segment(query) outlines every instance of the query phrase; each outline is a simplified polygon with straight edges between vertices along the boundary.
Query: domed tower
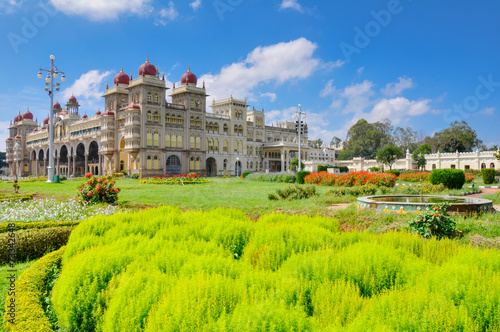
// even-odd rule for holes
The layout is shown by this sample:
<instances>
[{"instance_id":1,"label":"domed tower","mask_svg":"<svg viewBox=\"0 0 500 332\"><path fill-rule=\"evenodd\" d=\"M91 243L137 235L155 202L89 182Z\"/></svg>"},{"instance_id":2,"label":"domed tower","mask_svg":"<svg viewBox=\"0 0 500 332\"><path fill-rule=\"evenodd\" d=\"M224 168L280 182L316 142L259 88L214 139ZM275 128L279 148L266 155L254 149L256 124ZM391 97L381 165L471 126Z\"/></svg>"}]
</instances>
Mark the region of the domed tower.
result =
<instances>
[{"instance_id":1,"label":"domed tower","mask_svg":"<svg viewBox=\"0 0 500 332\"><path fill-rule=\"evenodd\" d=\"M78 114L79 106L80 106L77 101L77 99L73 94L69 99L67 104L66 105L66 109L69 114ZM54 106L58 105L58 103L57 102ZM59 107L60 109L60 104ZM55 107L54 108L55 110Z\"/></svg>"}]
</instances>

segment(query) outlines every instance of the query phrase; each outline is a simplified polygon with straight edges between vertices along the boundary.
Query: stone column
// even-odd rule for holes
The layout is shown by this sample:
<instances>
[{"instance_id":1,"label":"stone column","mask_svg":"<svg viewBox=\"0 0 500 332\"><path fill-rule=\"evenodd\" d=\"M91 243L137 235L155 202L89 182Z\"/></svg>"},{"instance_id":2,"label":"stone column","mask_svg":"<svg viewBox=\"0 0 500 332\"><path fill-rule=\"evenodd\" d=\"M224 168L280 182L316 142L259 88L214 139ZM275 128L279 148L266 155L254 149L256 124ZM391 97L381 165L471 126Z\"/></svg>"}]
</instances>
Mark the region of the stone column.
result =
<instances>
[{"instance_id":1,"label":"stone column","mask_svg":"<svg viewBox=\"0 0 500 332\"><path fill-rule=\"evenodd\" d=\"M73 167L72 174L75 175L76 171L76 155L77 154L73 155Z\"/></svg>"},{"instance_id":2,"label":"stone column","mask_svg":"<svg viewBox=\"0 0 500 332\"><path fill-rule=\"evenodd\" d=\"M85 157L85 167L84 174L88 173L88 155L86 152Z\"/></svg>"},{"instance_id":3,"label":"stone column","mask_svg":"<svg viewBox=\"0 0 500 332\"><path fill-rule=\"evenodd\" d=\"M284 172L285 168L285 153L284 149L280 149L281 157L281 172Z\"/></svg>"},{"instance_id":4,"label":"stone column","mask_svg":"<svg viewBox=\"0 0 500 332\"><path fill-rule=\"evenodd\" d=\"M55 174L60 175L60 156L58 156L57 161L57 166L55 172Z\"/></svg>"},{"instance_id":5,"label":"stone column","mask_svg":"<svg viewBox=\"0 0 500 332\"><path fill-rule=\"evenodd\" d=\"M48 156L44 158L43 169L45 170L42 172L44 177L45 176L47 175L47 171L46 166Z\"/></svg>"}]
</instances>

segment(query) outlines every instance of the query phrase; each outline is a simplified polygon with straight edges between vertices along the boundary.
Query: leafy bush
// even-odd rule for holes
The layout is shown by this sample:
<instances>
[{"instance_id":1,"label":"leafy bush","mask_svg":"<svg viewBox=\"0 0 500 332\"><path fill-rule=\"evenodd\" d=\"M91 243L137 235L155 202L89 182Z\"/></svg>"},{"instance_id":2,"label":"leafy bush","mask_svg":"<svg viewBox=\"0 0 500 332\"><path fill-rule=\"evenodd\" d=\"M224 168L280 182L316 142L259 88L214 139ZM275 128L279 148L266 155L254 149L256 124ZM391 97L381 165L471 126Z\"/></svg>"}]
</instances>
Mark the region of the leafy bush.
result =
<instances>
[{"instance_id":1,"label":"leafy bush","mask_svg":"<svg viewBox=\"0 0 500 332\"><path fill-rule=\"evenodd\" d=\"M296 176L292 174L288 173L259 173L255 172L250 174L245 177L246 180L262 182L268 182L289 183L295 183L296 181Z\"/></svg>"},{"instance_id":2,"label":"leafy bush","mask_svg":"<svg viewBox=\"0 0 500 332\"><path fill-rule=\"evenodd\" d=\"M378 167L372 167L368 169L370 170L368 171L375 172L379 172L381 169Z\"/></svg>"},{"instance_id":3,"label":"leafy bush","mask_svg":"<svg viewBox=\"0 0 500 332\"><path fill-rule=\"evenodd\" d=\"M461 189L465 182L465 175L464 171L456 169L435 169L430 173L429 180L433 185L442 184L449 189Z\"/></svg>"},{"instance_id":4,"label":"leafy bush","mask_svg":"<svg viewBox=\"0 0 500 332\"><path fill-rule=\"evenodd\" d=\"M401 174L402 173L398 170L388 170L384 172L386 173L393 174L397 176L398 178Z\"/></svg>"},{"instance_id":5,"label":"leafy bush","mask_svg":"<svg viewBox=\"0 0 500 332\"><path fill-rule=\"evenodd\" d=\"M13 228L15 231L33 229L41 229L57 227L66 226L76 226L81 222L79 221L55 222L49 221L51 222L33 222L29 223L21 222L9 223L3 222L5 223L0 223L0 234L10 232Z\"/></svg>"},{"instance_id":6,"label":"leafy bush","mask_svg":"<svg viewBox=\"0 0 500 332\"><path fill-rule=\"evenodd\" d=\"M445 186L441 184L433 185L428 182L424 182L420 187L420 185L396 186L392 189L393 194L400 195L420 195L423 188L423 194L437 194L442 192L446 190Z\"/></svg>"},{"instance_id":7,"label":"leafy bush","mask_svg":"<svg viewBox=\"0 0 500 332\"><path fill-rule=\"evenodd\" d=\"M138 173L134 173L133 175L132 173L132 179L139 179L139 174Z\"/></svg>"},{"instance_id":8,"label":"leafy bush","mask_svg":"<svg viewBox=\"0 0 500 332\"><path fill-rule=\"evenodd\" d=\"M281 199L292 200L304 199L316 196L316 189L314 186L306 185L299 185L288 185L280 189L276 190L276 194L273 196L269 195L268 198L271 200L275 200L281 198Z\"/></svg>"},{"instance_id":9,"label":"leafy bush","mask_svg":"<svg viewBox=\"0 0 500 332\"><path fill-rule=\"evenodd\" d=\"M122 170L119 172L126 176L127 175L128 175L127 171L126 170Z\"/></svg>"},{"instance_id":10,"label":"leafy bush","mask_svg":"<svg viewBox=\"0 0 500 332\"><path fill-rule=\"evenodd\" d=\"M3 202L22 201L27 201L33 199L33 195L31 194L14 194L10 195L1 195L0 198L0 203Z\"/></svg>"},{"instance_id":11,"label":"leafy bush","mask_svg":"<svg viewBox=\"0 0 500 332\"><path fill-rule=\"evenodd\" d=\"M490 169L492 168L486 169L482 169L481 174L482 174L483 182L486 184L491 184L495 182L495 169Z\"/></svg>"},{"instance_id":12,"label":"leafy bush","mask_svg":"<svg viewBox=\"0 0 500 332\"><path fill-rule=\"evenodd\" d=\"M332 331L495 331L500 328L500 252L496 250L478 250L447 239L423 239L419 235L402 232L375 234L367 232L340 232L336 219L316 216L269 214L253 222L240 211L220 209L208 212L191 211L183 212L174 208L165 207L133 213L94 218L81 224L74 230L64 254L62 272L52 292L53 307L62 330L85 331Z\"/></svg>"},{"instance_id":13,"label":"leafy bush","mask_svg":"<svg viewBox=\"0 0 500 332\"><path fill-rule=\"evenodd\" d=\"M303 179L311 173L307 171L299 171L301 172L297 172L297 183L299 184L303 184L305 183L305 179Z\"/></svg>"},{"instance_id":14,"label":"leafy bush","mask_svg":"<svg viewBox=\"0 0 500 332\"><path fill-rule=\"evenodd\" d=\"M325 193L325 195L338 197L339 196L351 195L355 196L366 195L374 195L377 191L377 187L371 184L367 184L367 185L351 187L342 187L330 189Z\"/></svg>"},{"instance_id":15,"label":"leafy bush","mask_svg":"<svg viewBox=\"0 0 500 332\"><path fill-rule=\"evenodd\" d=\"M41 300L46 292L48 283L52 279L54 269L60 266L62 256L64 251L64 247L57 251L45 256L30 267L25 271L16 282L15 287L15 293L9 293L6 299L5 304L4 327L6 331L16 332L27 331L48 332L53 331L52 325L44 311L44 307ZM16 309L9 307L13 302ZM13 316L8 314L14 309ZM15 321L8 321L14 317Z\"/></svg>"},{"instance_id":16,"label":"leafy bush","mask_svg":"<svg viewBox=\"0 0 500 332\"><path fill-rule=\"evenodd\" d=\"M60 175L59 180L62 181L66 181L67 179L68 178L64 175Z\"/></svg>"},{"instance_id":17,"label":"leafy bush","mask_svg":"<svg viewBox=\"0 0 500 332\"><path fill-rule=\"evenodd\" d=\"M243 177L241 178L245 178L250 174L254 172L250 171L246 171L244 172L243 172L241 176Z\"/></svg>"},{"instance_id":18,"label":"leafy bush","mask_svg":"<svg viewBox=\"0 0 500 332\"><path fill-rule=\"evenodd\" d=\"M430 173L426 172L414 172L410 173L406 173L399 175L398 179L407 182L413 182L428 181L428 180Z\"/></svg>"},{"instance_id":19,"label":"leafy bush","mask_svg":"<svg viewBox=\"0 0 500 332\"><path fill-rule=\"evenodd\" d=\"M88 173L84 176L87 180L87 181L78 186L78 194L83 202L91 204L103 203L114 204L118 199L118 193L122 190L114 187L116 183L112 176L105 176L97 178L92 176L92 174Z\"/></svg>"},{"instance_id":20,"label":"leafy bush","mask_svg":"<svg viewBox=\"0 0 500 332\"><path fill-rule=\"evenodd\" d=\"M448 216L447 212L451 205L447 203L434 204L430 209L409 222L409 225L412 231L417 233L425 238L436 237L438 240L445 237L450 238L454 235L456 222Z\"/></svg>"},{"instance_id":21,"label":"leafy bush","mask_svg":"<svg viewBox=\"0 0 500 332\"><path fill-rule=\"evenodd\" d=\"M21 230L14 232L15 236L15 246L16 254L15 261L22 262L39 258L50 252L51 252L60 248L66 244L72 231L77 226L64 226L60 227L57 227L41 229L35 229ZM11 241L10 233L4 233L0 235L0 247L7 248ZM9 250L0 250L0 265L5 264L9 262Z\"/></svg>"},{"instance_id":22,"label":"leafy bush","mask_svg":"<svg viewBox=\"0 0 500 332\"><path fill-rule=\"evenodd\" d=\"M327 168L329 168L325 165L318 165L317 170L318 173L323 172L327 172Z\"/></svg>"}]
</instances>

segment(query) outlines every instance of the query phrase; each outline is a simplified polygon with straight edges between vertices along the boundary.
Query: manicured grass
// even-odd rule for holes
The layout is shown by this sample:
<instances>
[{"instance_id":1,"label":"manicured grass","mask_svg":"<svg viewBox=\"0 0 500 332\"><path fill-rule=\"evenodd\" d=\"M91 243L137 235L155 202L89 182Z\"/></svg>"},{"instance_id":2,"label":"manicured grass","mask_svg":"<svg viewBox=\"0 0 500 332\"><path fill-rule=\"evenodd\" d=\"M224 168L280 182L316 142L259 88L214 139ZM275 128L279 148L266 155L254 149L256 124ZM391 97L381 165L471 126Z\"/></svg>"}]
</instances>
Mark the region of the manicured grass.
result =
<instances>
[{"instance_id":1,"label":"manicured grass","mask_svg":"<svg viewBox=\"0 0 500 332\"><path fill-rule=\"evenodd\" d=\"M35 260L26 262L17 264L12 268L7 265L0 266L0 321L3 321L3 318L5 310L5 301L8 290L10 286L10 281L6 278L12 274L7 271L12 270L16 270L16 281L22 273L34 263L37 261ZM0 331L4 331L2 323L0 325Z\"/></svg>"}]
</instances>

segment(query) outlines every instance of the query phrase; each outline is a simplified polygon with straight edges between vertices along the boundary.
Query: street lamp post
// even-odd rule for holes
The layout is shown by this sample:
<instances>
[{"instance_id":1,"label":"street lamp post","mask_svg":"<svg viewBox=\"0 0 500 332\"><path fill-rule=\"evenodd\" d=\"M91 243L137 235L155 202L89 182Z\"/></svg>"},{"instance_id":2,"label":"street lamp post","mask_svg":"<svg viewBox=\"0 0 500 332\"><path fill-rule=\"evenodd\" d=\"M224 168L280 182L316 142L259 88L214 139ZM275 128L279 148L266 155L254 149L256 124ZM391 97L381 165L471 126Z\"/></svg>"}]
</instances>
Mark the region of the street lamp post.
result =
<instances>
[{"instance_id":1,"label":"street lamp post","mask_svg":"<svg viewBox=\"0 0 500 332\"><path fill-rule=\"evenodd\" d=\"M239 167L238 169L239 163L239 157L237 157L236 160L236 168L235 166L236 170L236 176L239 177Z\"/></svg>"},{"instance_id":2,"label":"street lamp post","mask_svg":"<svg viewBox=\"0 0 500 332\"><path fill-rule=\"evenodd\" d=\"M22 149L19 143L20 142L16 142L14 146L14 150L16 158L16 172L15 177L16 175L16 180L18 179L19 175L19 165L20 153Z\"/></svg>"},{"instance_id":3,"label":"street lamp post","mask_svg":"<svg viewBox=\"0 0 500 332\"><path fill-rule=\"evenodd\" d=\"M298 132L298 171L302 171L301 162L301 138L302 124L302 120L306 117L306 113L301 110L301 104L299 104L298 107L298 111L292 116L297 119L298 124L297 128Z\"/></svg>"},{"instance_id":4,"label":"street lamp post","mask_svg":"<svg viewBox=\"0 0 500 332\"><path fill-rule=\"evenodd\" d=\"M58 78L59 74L62 74L61 79L62 83L66 80L64 72L60 70L54 65L55 56L50 54L51 65L50 69L44 69L40 68L37 76L39 79L43 79L42 71L47 73L46 81L46 85L49 85L45 89L50 97L50 104L49 115L50 119L49 124L49 161L47 182L53 182L54 172L54 151L53 147L54 143L53 112L53 104L54 78ZM56 91L59 91L60 87L59 88L60 83L58 82L56 87Z\"/></svg>"}]
</instances>

